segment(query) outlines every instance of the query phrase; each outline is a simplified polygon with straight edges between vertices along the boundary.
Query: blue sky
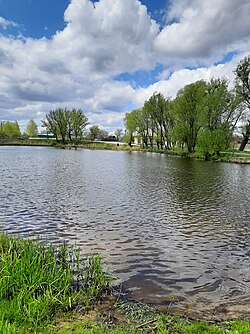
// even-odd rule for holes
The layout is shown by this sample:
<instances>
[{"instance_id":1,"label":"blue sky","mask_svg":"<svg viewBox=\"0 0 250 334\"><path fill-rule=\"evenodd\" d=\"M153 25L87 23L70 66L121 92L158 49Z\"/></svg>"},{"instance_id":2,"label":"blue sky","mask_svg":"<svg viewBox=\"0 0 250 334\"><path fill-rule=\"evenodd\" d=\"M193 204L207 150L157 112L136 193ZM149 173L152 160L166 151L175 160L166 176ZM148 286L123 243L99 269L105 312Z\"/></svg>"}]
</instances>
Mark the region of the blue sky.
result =
<instances>
[{"instance_id":1,"label":"blue sky","mask_svg":"<svg viewBox=\"0 0 250 334\"><path fill-rule=\"evenodd\" d=\"M20 25L19 29L12 30L13 34L18 30L22 32L25 35L36 38L40 38L44 36L49 38L58 30L62 30L65 25L63 17L64 12L70 2L66 0L2 0L0 2L0 15L6 19L10 21L14 21Z\"/></svg>"},{"instance_id":2,"label":"blue sky","mask_svg":"<svg viewBox=\"0 0 250 334\"><path fill-rule=\"evenodd\" d=\"M111 132L118 127L123 127L123 116L134 107L140 107L156 90L169 97L174 97L177 91L185 85L200 79L208 80L212 77L224 76L233 83L233 71L240 59L250 53L250 2L246 0L191 0L99 0L94 3L88 0L0 0L0 120L17 120L23 131L30 118L34 119L39 125L47 112L57 107L82 108L92 124L97 124Z\"/></svg>"},{"instance_id":3,"label":"blue sky","mask_svg":"<svg viewBox=\"0 0 250 334\"><path fill-rule=\"evenodd\" d=\"M10 21L14 21L20 25L19 29L26 35L36 38L42 38L43 36L50 38L58 30L62 30L65 26L64 18L63 17L64 13L71 0L0 0L0 15ZM161 23L164 17L164 14L167 7L167 0L144 0L140 2L145 5L148 11L154 19ZM16 33L13 29L12 33Z\"/></svg>"}]
</instances>

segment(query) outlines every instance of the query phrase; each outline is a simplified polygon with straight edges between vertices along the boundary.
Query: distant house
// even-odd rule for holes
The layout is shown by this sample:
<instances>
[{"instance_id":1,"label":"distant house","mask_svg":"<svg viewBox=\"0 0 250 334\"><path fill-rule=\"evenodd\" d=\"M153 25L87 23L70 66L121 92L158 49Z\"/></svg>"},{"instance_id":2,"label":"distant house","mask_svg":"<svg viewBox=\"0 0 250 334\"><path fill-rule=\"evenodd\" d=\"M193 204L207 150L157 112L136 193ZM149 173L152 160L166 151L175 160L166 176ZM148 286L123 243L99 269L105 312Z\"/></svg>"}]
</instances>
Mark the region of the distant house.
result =
<instances>
[{"instance_id":1,"label":"distant house","mask_svg":"<svg viewBox=\"0 0 250 334\"><path fill-rule=\"evenodd\" d=\"M107 137L100 140L103 141L117 141L118 140L116 136L114 135L110 135Z\"/></svg>"}]
</instances>

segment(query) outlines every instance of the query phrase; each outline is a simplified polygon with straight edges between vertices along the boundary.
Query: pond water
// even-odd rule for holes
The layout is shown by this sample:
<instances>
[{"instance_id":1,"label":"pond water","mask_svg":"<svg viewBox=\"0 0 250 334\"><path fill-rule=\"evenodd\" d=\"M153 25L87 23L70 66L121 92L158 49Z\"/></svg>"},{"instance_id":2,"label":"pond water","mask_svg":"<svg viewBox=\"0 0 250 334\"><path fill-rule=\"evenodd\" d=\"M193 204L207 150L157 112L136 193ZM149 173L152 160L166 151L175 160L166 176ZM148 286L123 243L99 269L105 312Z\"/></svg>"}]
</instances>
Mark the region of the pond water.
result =
<instances>
[{"instance_id":1,"label":"pond water","mask_svg":"<svg viewBox=\"0 0 250 334\"><path fill-rule=\"evenodd\" d=\"M52 243L66 242L78 245L84 254L91 252L98 252L108 257L111 270L132 297L166 307L170 305L183 309L214 308L223 303L247 298L250 294L250 166L233 164L198 161L150 153L113 151L70 150L36 147L0 147L0 229L14 233L20 233L24 236L41 236Z\"/></svg>"}]
</instances>

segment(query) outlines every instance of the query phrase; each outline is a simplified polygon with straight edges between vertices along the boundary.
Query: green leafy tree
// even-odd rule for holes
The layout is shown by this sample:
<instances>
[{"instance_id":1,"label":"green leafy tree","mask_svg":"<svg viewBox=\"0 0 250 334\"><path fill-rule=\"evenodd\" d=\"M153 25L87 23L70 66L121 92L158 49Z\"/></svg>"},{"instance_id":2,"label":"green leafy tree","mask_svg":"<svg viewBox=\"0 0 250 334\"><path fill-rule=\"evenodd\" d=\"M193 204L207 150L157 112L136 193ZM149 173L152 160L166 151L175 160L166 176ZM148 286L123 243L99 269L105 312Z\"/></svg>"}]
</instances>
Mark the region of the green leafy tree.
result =
<instances>
[{"instance_id":1,"label":"green leafy tree","mask_svg":"<svg viewBox=\"0 0 250 334\"><path fill-rule=\"evenodd\" d=\"M100 128L99 125L94 125L90 127L89 130L89 138L92 140L96 139L96 137L97 139L100 132Z\"/></svg>"},{"instance_id":2,"label":"green leafy tree","mask_svg":"<svg viewBox=\"0 0 250 334\"><path fill-rule=\"evenodd\" d=\"M166 107L166 101L164 97L161 93L154 93L150 98L147 104L147 109L149 110L151 117L152 120L155 125L157 142L157 146L163 148L165 139L164 132L165 111Z\"/></svg>"},{"instance_id":3,"label":"green leafy tree","mask_svg":"<svg viewBox=\"0 0 250 334\"><path fill-rule=\"evenodd\" d=\"M12 122L6 121L8 122L1 122L1 134L2 136L11 137L19 137L21 134L19 126L20 125L16 122L18 121Z\"/></svg>"},{"instance_id":4,"label":"green leafy tree","mask_svg":"<svg viewBox=\"0 0 250 334\"><path fill-rule=\"evenodd\" d=\"M82 138L83 130L88 123L88 119L84 114L81 109L74 109L70 110L66 108L59 108L55 110L52 110L46 115L45 120L42 121L43 126L45 127L47 131L53 133L58 142L58 137L61 137L63 144L67 138L71 141L80 137Z\"/></svg>"},{"instance_id":5,"label":"green leafy tree","mask_svg":"<svg viewBox=\"0 0 250 334\"><path fill-rule=\"evenodd\" d=\"M149 116L148 122L149 126L149 133L152 134L151 141L151 146L153 146L153 138L155 137L158 148L163 148L164 146L169 147L170 145L170 131L173 125L172 115L171 110L171 103L170 98L166 98L160 93L155 92L150 98L149 100L144 103L144 109L146 109Z\"/></svg>"},{"instance_id":6,"label":"green leafy tree","mask_svg":"<svg viewBox=\"0 0 250 334\"><path fill-rule=\"evenodd\" d=\"M218 155L222 149L228 148L231 141L233 133L238 121L242 115L242 108L240 108L240 102L234 92L228 89L228 82L222 78L212 79L207 84L206 94L204 96L202 101L201 116L201 127L198 134L198 139L197 146L203 153L206 159L210 158L211 155L216 154Z\"/></svg>"},{"instance_id":7,"label":"green leafy tree","mask_svg":"<svg viewBox=\"0 0 250 334\"><path fill-rule=\"evenodd\" d=\"M66 138L68 131L70 120L70 111L67 109L57 108L59 109L55 110L55 116L57 124L57 127L63 143L65 143Z\"/></svg>"},{"instance_id":8,"label":"green leafy tree","mask_svg":"<svg viewBox=\"0 0 250 334\"><path fill-rule=\"evenodd\" d=\"M52 133L55 137L57 142L58 140L58 132L59 134L58 128L56 116L56 112L52 110L47 114L46 113L45 120L42 121L42 126L45 127L47 132Z\"/></svg>"},{"instance_id":9,"label":"green leafy tree","mask_svg":"<svg viewBox=\"0 0 250 334\"><path fill-rule=\"evenodd\" d=\"M37 137L38 133L38 127L36 123L32 118L28 123L25 131L26 135L30 137Z\"/></svg>"},{"instance_id":10,"label":"green leafy tree","mask_svg":"<svg viewBox=\"0 0 250 334\"><path fill-rule=\"evenodd\" d=\"M133 141L134 135L137 129L137 124L136 120L138 113L137 108L129 113L127 113L125 114L124 123L126 130L126 134L124 139L127 141L130 146L131 146Z\"/></svg>"},{"instance_id":11,"label":"green leafy tree","mask_svg":"<svg viewBox=\"0 0 250 334\"><path fill-rule=\"evenodd\" d=\"M247 124L242 128L246 131L243 131L243 139L240 146L239 150L242 151L246 148L245 147L249 140L250 136L250 114L249 116L250 110L250 55L240 61L240 62L237 66L234 72L235 76L235 83L236 91L242 102L246 108L247 112L246 118L247 118L246 122Z\"/></svg>"},{"instance_id":12,"label":"green leafy tree","mask_svg":"<svg viewBox=\"0 0 250 334\"><path fill-rule=\"evenodd\" d=\"M81 109L75 110L77 109L72 109L70 112L69 123L68 127L69 131L69 139L72 140L72 136L76 139L81 138L83 134L83 131L89 123L88 122L88 118L86 117Z\"/></svg>"},{"instance_id":13,"label":"green leafy tree","mask_svg":"<svg viewBox=\"0 0 250 334\"><path fill-rule=\"evenodd\" d=\"M196 81L198 82L187 85L177 93L177 96L173 104L175 115L175 123L176 121L175 130L177 139L182 145L186 145L189 153L193 153L197 144L198 134L199 131L202 126L202 105L203 99L206 93L207 88L207 84L203 81Z\"/></svg>"}]
</instances>

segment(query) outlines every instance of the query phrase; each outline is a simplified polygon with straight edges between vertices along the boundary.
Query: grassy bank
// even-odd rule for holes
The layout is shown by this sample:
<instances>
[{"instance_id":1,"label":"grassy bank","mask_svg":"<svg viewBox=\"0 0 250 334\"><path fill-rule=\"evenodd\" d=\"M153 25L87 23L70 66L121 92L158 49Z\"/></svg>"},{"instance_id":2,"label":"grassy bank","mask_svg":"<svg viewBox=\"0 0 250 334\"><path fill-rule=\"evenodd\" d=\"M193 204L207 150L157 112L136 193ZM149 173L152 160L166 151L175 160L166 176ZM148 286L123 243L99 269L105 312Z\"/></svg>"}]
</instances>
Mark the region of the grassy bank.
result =
<instances>
[{"instance_id":1,"label":"grassy bank","mask_svg":"<svg viewBox=\"0 0 250 334\"><path fill-rule=\"evenodd\" d=\"M176 148L172 150L160 149L150 147L142 149L139 145L130 147L130 146L126 144L117 146L115 143L88 141L83 140L76 142L70 142L68 141L64 143L53 140L35 139L30 140L28 139L11 139L7 140L0 139L0 145L5 146L44 146L60 148L65 149L73 149L82 148L96 150L110 150L133 151L141 151L146 152L159 153L169 155L173 155L182 157L186 157L196 159L205 160L204 156L201 152L197 152L190 154L186 149ZM230 162L244 164L250 164L250 150L246 150L243 152L241 152L236 149L229 150L222 152L218 155L213 155L208 159L212 161L226 162Z\"/></svg>"},{"instance_id":2,"label":"grassy bank","mask_svg":"<svg viewBox=\"0 0 250 334\"><path fill-rule=\"evenodd\" d=\"M100 256L91 256L85 262L81 259L78 251L63 245L58 248L42 244L38 241L25 240L0 233L0 334L30 333L51 334L55 333L62 334L72 333L79 334L127 334L152 333L165 334L169 333L184 334L198 333L217 334L245 334L250 333L250 321L237 321L214 324L208 324L204 322L195 322L168 314L161 313L152 307L135 302L119 301L119 296L111 294L111 286L113 279L102 269Z\"/></svg>"},{"instance_id":3,"label":"grassy bank","mask_svg":"<svg viewBox=\"0 0 250 334\"><path fill-rule=\"evenodd\" d=\"M26 240L9 236L5 234L0 234L0 333L34 333L41 328L45 328L54 318L65 312L73 311L79 307L84 313L90 308L92 304L103 297L110 289L112 278L102 270L100 256L95 256L89 257L84 263L80 258L79 252L75 249L71 249L63 245L59 248L42 244L38 241Z\"/></svg>"}]
</instances>

